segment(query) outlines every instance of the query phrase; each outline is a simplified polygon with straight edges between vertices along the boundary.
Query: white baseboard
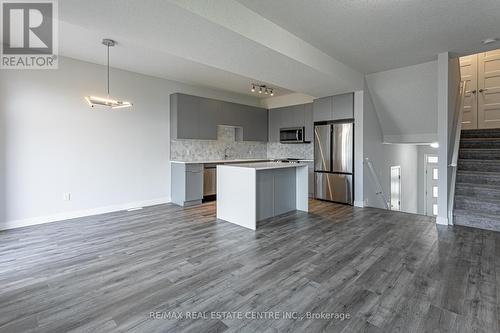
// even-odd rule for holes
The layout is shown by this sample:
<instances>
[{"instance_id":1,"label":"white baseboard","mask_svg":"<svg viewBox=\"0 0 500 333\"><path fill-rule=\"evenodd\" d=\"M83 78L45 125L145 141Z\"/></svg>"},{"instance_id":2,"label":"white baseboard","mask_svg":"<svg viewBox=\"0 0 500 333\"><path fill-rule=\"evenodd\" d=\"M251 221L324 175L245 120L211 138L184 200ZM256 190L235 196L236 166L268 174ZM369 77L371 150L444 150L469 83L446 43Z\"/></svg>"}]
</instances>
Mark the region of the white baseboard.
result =
<instances>
[{"instance_id":1,"label":"white baseboard","mask_svg":"<svg viewBox=\"0 0 500 333\"><path fill-rule=\"evenodd\" d=\"M363 208L365 206L364 201L360 200L361 201L354 201L354 206L356 207Z\"/></svg>"},{"instance_id":2,"label":"white baseboard","mask_svg":"<svg viewBox=\"0 0 500 333\"><path fill-rule=\"evenodd\" d=\"M139 207L143 207L167 203L170 203L170 198L165 197L159 198L141 201L131 202L120 204L75 211L65 212L47 216L43 216L31 218L7 221L0 224L0 230L4 230L17 228L65 220L108 213Z\"/></svg>"},{"instance_id":3,"label":"white baseboard","mask_svg":"<svg viewBox=\"0 0 500 333\"><path fill-rule=\"evenodd\" d=\"M436 223L442 225L446 225L450 224L448 222L448 218L441 217L437 216L439 217L436 217Z\"/></svg>"}]
</instances>

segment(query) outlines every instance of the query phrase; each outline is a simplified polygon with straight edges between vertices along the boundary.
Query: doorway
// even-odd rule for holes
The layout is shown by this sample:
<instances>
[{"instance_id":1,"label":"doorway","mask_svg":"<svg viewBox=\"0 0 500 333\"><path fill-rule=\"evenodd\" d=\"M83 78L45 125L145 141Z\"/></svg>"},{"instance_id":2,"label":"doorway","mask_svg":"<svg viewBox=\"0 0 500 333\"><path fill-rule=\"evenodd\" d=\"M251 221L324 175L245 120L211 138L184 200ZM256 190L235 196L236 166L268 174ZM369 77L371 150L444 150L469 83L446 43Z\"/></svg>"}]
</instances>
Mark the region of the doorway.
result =
<instances>
[{"instance_id":1,"label":"doorway","mask_svg":"<svg viewBox=\"0 0 500 333\"><path fill-rule=\"evenodd\" d=\"M432 216L437 216L438 210L438 206L437 202L438 196L438 180L439 176L438 171L438 155L425 154L425 173L424 177L425 181L424 191L425 189L425 196L424 200L425 204L425 215Z\"/></svg>"},{"instance_id":2,"label":"doorway","mask_svg":"<svg viewBox=\"0 0 500 333\"><path fill-rule=\"evenodd\" d=\"M401 167L399 166L391 166L390 175L391 175L390 180L391 184L390 185L391 190L390 201L390 206L391 210L400 211L401 209Z\"/></svg>"},{"instance_id":3,"label":"doorway","mask_svg":"<svg viewBox=\"0 0 500 333\"><path fill-rule=\"evenodd\" d=\"M462 129L477 129L500 128L500 49L486 52L463 57L460 58L461 81L466 81L466 93L464 103Z\"/></svg>"}]
</instances>

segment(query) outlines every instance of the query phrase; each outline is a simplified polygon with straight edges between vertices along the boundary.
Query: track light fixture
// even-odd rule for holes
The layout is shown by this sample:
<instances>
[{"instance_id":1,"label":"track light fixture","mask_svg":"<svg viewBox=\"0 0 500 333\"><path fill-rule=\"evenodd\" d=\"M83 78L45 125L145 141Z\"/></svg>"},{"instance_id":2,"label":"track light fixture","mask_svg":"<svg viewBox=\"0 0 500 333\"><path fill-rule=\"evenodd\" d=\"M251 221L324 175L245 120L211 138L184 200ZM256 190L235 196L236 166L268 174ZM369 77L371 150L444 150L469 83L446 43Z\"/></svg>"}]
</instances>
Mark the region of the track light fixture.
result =
<instances>
[{"instance_id":1,"label":"track light fixture","mask_svg":"<svg viewBox=\"0 0 500 333\"><path fill-rule=\"evenodd\" d=\"M274 96L274 88L259 84L253 83L251 85L251 92L256 92L256 88L258 88L258 93L260 94L264 93L266 95Z\"/></svg>"}]
</instances>

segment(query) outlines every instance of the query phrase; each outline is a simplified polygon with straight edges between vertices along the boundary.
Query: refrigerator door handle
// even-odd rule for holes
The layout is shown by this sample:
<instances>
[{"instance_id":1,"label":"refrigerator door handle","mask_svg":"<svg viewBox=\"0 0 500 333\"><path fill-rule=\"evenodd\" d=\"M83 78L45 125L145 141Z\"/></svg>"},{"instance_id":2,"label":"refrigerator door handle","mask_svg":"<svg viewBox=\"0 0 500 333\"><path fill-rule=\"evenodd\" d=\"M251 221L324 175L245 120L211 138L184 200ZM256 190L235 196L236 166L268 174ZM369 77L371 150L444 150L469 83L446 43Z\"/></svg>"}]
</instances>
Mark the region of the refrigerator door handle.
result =
<instances>
[{"instance_id":1,"label":"refrigerator door handle","mask_svg":"<svg viewBox=\"0 0 500 333\"><path fill-rule=\"evenodd\" d=\"M314 167L315 171L331 172L331 125L316 125L314 128Z\"/></svg>"}]
</instances>

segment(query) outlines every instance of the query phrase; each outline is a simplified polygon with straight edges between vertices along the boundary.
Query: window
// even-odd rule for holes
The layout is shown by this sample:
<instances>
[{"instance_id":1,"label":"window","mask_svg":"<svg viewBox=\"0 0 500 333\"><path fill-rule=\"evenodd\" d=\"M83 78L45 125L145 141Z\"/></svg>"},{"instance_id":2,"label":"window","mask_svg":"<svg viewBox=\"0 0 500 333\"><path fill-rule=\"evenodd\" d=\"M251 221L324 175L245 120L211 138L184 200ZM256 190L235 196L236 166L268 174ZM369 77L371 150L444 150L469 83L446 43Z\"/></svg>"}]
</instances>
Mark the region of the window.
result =
<instances>
[{"instance_id":1,"label":"window","mask_svg":"<svg viewBox=\"0 0 500 333\"><path fill-rule=\"evenodd\" d=\"M438 157L436 156L428 156L427 158L427 162L430 163L438 163Z\"/></svg>"},{"instance_id":2,"label":"window","mask_svg":"<svg viewBox=\"0 0 500 333\"><path fill-rule=\"evenodd\" d=\"M437 168L433 168L433 180L438 180L438 170Z\"/></svg>"},{"instance_id":3,"label":"window","mask_svg":"<svg viewBox=\"0 0 500 333\"><path fill-rule=\"evenodd\" d=\"M438 214L438 206L437 204L433 204L433 215L437 216Z\"/></svg>"}]
</instances>

